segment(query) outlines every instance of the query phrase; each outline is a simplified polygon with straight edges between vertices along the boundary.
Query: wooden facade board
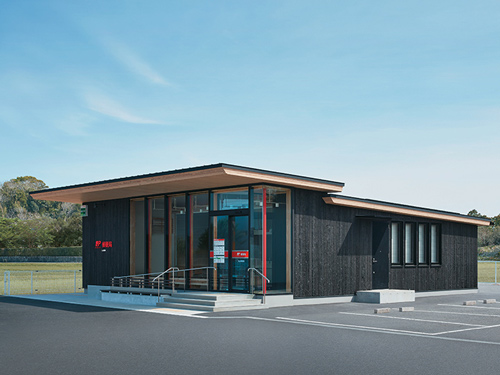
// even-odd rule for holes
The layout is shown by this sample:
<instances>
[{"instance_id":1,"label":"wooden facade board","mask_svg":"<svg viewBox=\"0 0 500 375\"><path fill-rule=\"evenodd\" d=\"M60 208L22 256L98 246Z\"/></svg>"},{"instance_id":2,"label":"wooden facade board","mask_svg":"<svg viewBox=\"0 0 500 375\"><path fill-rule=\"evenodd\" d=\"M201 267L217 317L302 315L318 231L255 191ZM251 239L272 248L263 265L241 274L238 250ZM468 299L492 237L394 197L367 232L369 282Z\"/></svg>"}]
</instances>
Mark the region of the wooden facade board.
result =
<instances>
[{"instance_id":1,"label":"wooden facade board","mask_svg":"<svg viewBox=\"0 0 500 375\"><path fill-rule=\"evenodd\" d=\"M477 288L477 225L424 218L377 211L360 208L325 204L323 194L318 192L296 189L294 202L293 239L293 270L294 280L293 289L295 298L346 295L353 294L358 290L372 289L372 220L379 215L384 220L419 223L438 223L441 229L441 262L440 266L430 265L406 265L389 268L389 288L423 291Z\"/></svg>"},{"instance_id":2,"label":"wooden facade board","mask_svg":"<svg viewBox=\"0 0 500 375\"><path fill-rule=\"evenodd\" d=\"M323 194L306 190L296 189L295 194L293 242L294 242L294 296L298 298L303 297L316 297L352 294L358 289L371 289L371 222L356 218L357 210L346 207L336 207L325 205L322 199Z\"/></svg>"},{"instance_id":3,"label":"wooden facade board","mask_svg":"<svg viewBox=\"0 0 500 375\"><path fill-rule=\"evenodd\" d=\"M82 251L83 269L83 286L85 289L89 285L110 285L111 277L118 276L128 275L130 266L129 209L129 199L120 200L86 203L88 206L88 216L83 218L83 242ZM96 241L108 242L112 241L112 247L104 249L100 248L96 248Z\"/></svg>"}]
</instances>

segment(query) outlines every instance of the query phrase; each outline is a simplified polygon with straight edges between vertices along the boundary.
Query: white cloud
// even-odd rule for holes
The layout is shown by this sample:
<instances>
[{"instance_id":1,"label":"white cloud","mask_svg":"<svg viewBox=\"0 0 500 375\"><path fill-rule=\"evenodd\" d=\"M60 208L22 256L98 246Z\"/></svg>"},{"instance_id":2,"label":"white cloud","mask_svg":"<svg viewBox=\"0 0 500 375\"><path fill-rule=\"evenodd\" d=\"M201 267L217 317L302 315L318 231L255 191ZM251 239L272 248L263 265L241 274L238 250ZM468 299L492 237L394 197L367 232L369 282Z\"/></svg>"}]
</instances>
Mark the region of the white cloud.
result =
<instances>
[{"instance_id":1,"label":"white cloud","mask_svg":"<svg viewBox=\"0 0 500 375\"><path fill-rule=\"evenodd\" d=\"M75 136L83 136L87 135L87 129L89 124L92 120L88 115L79 113L75 113L70 115L65 119L59 122L57 126L58 129L70 135Z\"/></svg>"},{"instance_id":2,"label":"white cloud","mask_svg":"<svg viewBox=\"0 0 500 375\"><path fill-rule=\"evenodd\" d=\"M124 122L138 124L153 124L161 125L165 124L159 121L135 115L125 108L120 104L114 100L110 98L100 94L92 93L94 94L87 94L85 97L89 109L93 111L116 119Z\"/></svg>"},{"instance_id":3,"label":"white cloud","mask_svg":"<svg viewBox=\"0 0 500 375\"><path fill-rule=\"evenodd\" d=\"M166 86L171 86L171 84L166 80L145 61L123 44L110 39L110 38L104 39L104 44L111 54L131 71L145 78L155 84Z\"/></svg>"}]
</instances>

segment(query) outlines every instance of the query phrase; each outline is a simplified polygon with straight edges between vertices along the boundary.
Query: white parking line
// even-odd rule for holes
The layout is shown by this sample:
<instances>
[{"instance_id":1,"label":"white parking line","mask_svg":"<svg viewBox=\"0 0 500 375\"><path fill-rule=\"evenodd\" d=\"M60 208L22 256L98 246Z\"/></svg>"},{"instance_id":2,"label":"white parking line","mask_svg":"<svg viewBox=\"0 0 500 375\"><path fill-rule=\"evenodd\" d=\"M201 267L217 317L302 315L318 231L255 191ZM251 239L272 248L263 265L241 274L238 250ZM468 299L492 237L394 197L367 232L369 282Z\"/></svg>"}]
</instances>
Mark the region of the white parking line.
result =
<instances>
[{"instance_id":1,"label":"white parking line","mask_svg":"<svg viewBox=\"0 0 500 375\"><path fill-rule=\"evenodd\" d=\"M467 308L485 309L487 309L500 310L500 307L496 307L478 306L469 306L463 305L445 304L438 304L438 306L449 306Z\"/></svg>"},{"instance_id":2,"label":"white parking line","mask_svg":"<svg viewBox=\"0 0 500 375\"><path fill-rule=\"evenodd\" d=\"M323 327L344 329L378 333L382 333L427 338L443 340L447 341L464 342L478 344L483 344L500 346L500 342L495 342L479 340L465 339L441 336L437 336L436 334L429 334L418 332L382 329L372 327L368 327L322 322L297 319L281 317L276 317L276 320L267 318L261 320L276 321L280 321L284 323L290 323ZM487 326L485 327L480 327L479 329L497 327L495 326ZM477 329L479 328L472 328Z\"/></svg>"},{"instance_id":3,"label":"white parking line","mask_svg":"<svg viewBox=\"0 0 500 375\"><path fill-rule=\"evenodd\" d=\"M422 310L414 310L414 312L434 313L441 314L447 314L460 315L475 316L494 317L500 318L500 315L496 314L482 314L472 313L458 312L442 311Z\"/></svg>"},{"instance_id":4,"label":"white parking line","mask_svg":"<svg viewBox=\"0 0 500 375\"><path fill-rule=\"evenodd\" d=\"M399 333L409 334L428 335L432 335L424 332L416 331L401 330L395 329L385 328L365 326L335 323L315 321L305 320L290 318L280 317L276 317L276 319L292 322L298 323L328 327L332 327L347 328L365 331L371 331Z\"/></svg>"},{"instance_id":5,"label":"white parking line","mask_svg":"<svg viewBox=\"0 0 500 375\"><path fill-rule=\"evenodd\" d=\"M472 324L455 322L441 321L422 319L403 317L399 317L383 315L379 315L375 316L374 314L350 313L351 312L339 312L339 314L353 315L362 316L367 316L371 317L391 319L402 320L422 322L436 323L445 324L456 325L476 327L485 327L484 325L478 324Z\"/></svg>"},{"instance_id":6,"label":"white parking line","mask_svg":"<svg viewBox=\"0 0 500 375\"><path fill-rule=\"evenodd\" d=\"M452 331L440 332L433 335L440 335L445 334L462 332L476 330L486 329L491 328L495 328L500 327L500 324L497 325L485 326L473 328L469 328L460 330L454 330Z\"/></svg>"}]
</instances>

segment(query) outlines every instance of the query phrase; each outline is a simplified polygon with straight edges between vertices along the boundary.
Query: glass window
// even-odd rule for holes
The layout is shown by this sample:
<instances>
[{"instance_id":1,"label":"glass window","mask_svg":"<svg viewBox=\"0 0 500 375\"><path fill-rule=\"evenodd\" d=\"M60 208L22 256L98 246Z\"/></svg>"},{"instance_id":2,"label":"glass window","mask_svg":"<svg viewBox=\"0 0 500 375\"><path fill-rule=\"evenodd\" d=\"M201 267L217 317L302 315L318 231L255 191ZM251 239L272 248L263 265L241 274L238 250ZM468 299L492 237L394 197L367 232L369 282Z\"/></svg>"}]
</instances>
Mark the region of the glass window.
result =
<instances>
[{"instance_id":1,"label":"glass window","mask_svg":"<svg viewBox=\"0 0 500 375\"><path fill-rule=\"evenodd\" d=\"M189 195L190 209L190 220L189 253L189 259L190 263L188 268L198 268L208 266L209 259L208 255L209 235L209 213L208 192L193 194ZM206 289L206 274L207 270L190 271L190 285L191 289Z\"/></svg>"},{"instance_id":2,"label":"glass window","mask_svg":"<svg viewBox=\"0 0 500 375\"><path fill-rule=\"evenodd\" d=\"M213 193L213 209L217 211L222 210L245 209L249 208L249 200L248 187L243 189L234 190L228 191L218 191Z\"/></svg>"},{"instance_id":3,"label":"glass window","mask_svg":"<svg viewBox=\"0 0 500 375\"><path fill-rule=\"evenodd\" d=\"M165 214L164 205L164 197L157 197L155 198L148 198L148 246L149 252L148 263L148 273L158 273L162 272L166 269L165 258L165 223L164 218Z\"/></svg>"},{"instance_id":4,"label":"glass window","mask_svg":"<svg viewBox=\"0 0 500 375\"><path fill-rule=\"evenodd\" d=\"M179 196L173 196L169 197L169 267L177 267L180 269L186 269L186 263L186 198L184 194Z\"/></svg>"},{"instance_id":5,"label":"glass window","mask_svg":"<svg viewBox=\"0 0 500 375\"><path fill-rule=\"evenodd\" d=\"M291 292L291 276L290 272L291 266L291 226L290 219L291 215L290 198L290 189L271 187L265 187L266 195L266 275L270 280L268 291L272 291Z\"/></svg>"},{"instance_id":6,"label":"glass window","mask_svg":"<svg viewBox=\"0 0 500 375\"><path fill-rule=\"evenodd\" d=\"M252 192L251 194L253 203L250 212L251 227L250 244L250 267L258 269L261 273L263 270L262 256L263 252L263 191L262 186L258 188L252 188ZM251 286L250 284L251 290L262 291L262 278L254 272L253 280L250 280Z\"/></svg>"},{"instance_id":7,"label":"glass window","mask_svg":"<svg viewBox=\"0 0 500 375\"><path fill-rule=\"evenodd\" d=\"M406 223L405 226L405 263L408 264L414 264L414 230L414 224L412 223Z\"/></svg>"},{"instance_id":8,"label":"glass window","mask_svg":"<svg viewBox=\"0 0 500 375\"><path fill-rule=\"evenodd\" d=\"M391 225L391 263L394 264L400 264L400 258L401 248L400 244L401 238L401 223L395 222L394 221Z\"/></svg>"},{"instance_id":9,"label":"glass window","mask_svg":"<svg viewBox=\"0 0 500 375\"><path fill-rule=\"evenodd\" d=\"M130 201L130 275L147 273L145 266L145 256L146 258L145 249L145 204L144 199L134 199Z\"/></svg>"},{"instance_id":10,"label":"glass window","mask_svg":"<svg viewBox=\"0 0 500 375\"><path fill-rule=\"evenodd\" d=\"M432 224L431 227L430 235L431 259L431 263L435 264L440 262L440 241L441 243L440 229L438 225L436 224Z\"/></svg>"},{"instance_id":11,"label":"glass window","mask_svg":"<svg viewBox=\"0 0 500 375\"><path fill-rule=\"evenodd\" d=\"M229 291L229 253L231 244L230 243L230 217L226 215L222 215L220 216L212 216L211 221L212 234L211 241L209 244L210 248L211 264L215 269L212 274L213 289L220 291Z\"/></svg>"},{"instance_id":12,"label":"glass window","mask_svg":"<svg viewBox=\"0 0 500 375\"><path fill-rule=\"evenodd\" d=\"M428 228L426 224L419 224L418 229L418 256L419 264L426 264L427 262L427 247L428 249L427 243L428 231L427 227Z\"/></svg>"}]
</instances>

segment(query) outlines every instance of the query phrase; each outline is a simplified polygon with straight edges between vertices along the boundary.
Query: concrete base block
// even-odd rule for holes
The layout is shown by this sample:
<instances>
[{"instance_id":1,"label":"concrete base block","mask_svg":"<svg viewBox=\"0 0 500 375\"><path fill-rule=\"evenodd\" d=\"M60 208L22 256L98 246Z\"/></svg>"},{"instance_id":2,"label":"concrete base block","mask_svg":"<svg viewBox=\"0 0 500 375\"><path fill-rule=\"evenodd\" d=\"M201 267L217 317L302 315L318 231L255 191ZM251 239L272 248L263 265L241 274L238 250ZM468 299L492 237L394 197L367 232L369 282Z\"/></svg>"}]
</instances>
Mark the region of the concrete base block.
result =
<instances>
[{"instance_id":1,"label":"concrete base block","mask_svg":"<svg viewBox=\"0 0 500 375\"><path fill-rule=\"evenodd\" d=\"M101 300L101 291L106 291L110 289L110 287L95 285L88 285L86 292L89 298Z\"/></svg>"},{"instance_id":2,"label":"concrete base block","mask_svg":"<svg viewBox=\"0 0 500 375\"><path fill-rule=\"evenodd\" d=\"M476 301L466 301L462 303L464 304L462 305L468 306L472 306L476 305Z\"/></svg>"},{"instance_id":3,"label":"concrete base block","mask_svg":"<svg viewBox=\"0 0 500 375\"><path fill-rule=\"evenodd\" d=\"M401 312L409 312L414 311L414 307L400 307L399 310Z\"/></svg>"},{"instance_id":4,"label":"concrete base block","mask_svg":"<svg viewBox=\"0 0 500 375\"><path fill-rule=\"evenodd\" d=\"M126 304L130 304L152 306L156 306L158 299L156 296L144 295L125 294L119 293L112 293L102 292L101 296L101 300Z\"/></svg>"},{"instance_id":5,"label":"concrete base block","mask_svg":"<svg viewBox=\"0 0 500 375\"><path fill-rule=\"evenodd\" d=\"M376 308L378 309L374 309L374 313L376 314L389 313L391 310L391 308Z\"/></svg>"},{"instance_id":6,"label":"concrete base block","mask_svg":"<svg viewBox=\"0 0 500 375\"><path fill-rule=\"evenodd\" d=\"M376 290L358 291L355 296L353 300L354 302L371 303L377 303L379 304L388 303L415 302L415 291L413 290L382 289Z\"/></svg>"}]
</instances>

